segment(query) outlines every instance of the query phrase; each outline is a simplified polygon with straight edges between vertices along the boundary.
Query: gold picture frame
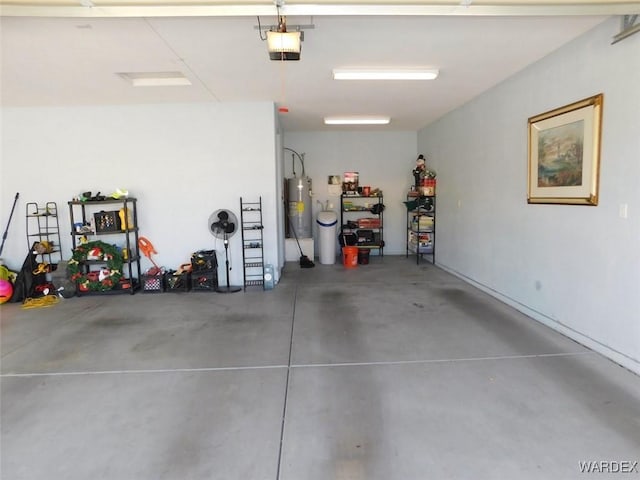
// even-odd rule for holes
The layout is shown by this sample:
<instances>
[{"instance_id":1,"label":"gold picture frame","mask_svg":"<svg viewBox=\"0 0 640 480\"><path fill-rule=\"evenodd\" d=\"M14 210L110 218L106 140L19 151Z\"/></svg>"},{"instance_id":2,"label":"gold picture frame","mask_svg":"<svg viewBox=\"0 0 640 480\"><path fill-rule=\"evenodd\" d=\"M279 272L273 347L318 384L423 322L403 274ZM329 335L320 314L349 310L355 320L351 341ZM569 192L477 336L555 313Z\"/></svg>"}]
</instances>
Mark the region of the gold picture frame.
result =
<instances>
[{"instance_id":1,"label":"gold picture frame","mask_svg":"<svg viewBox=\"0 0 640 480\"><path fill-rule=\"evenodd\" d=\"M528 118L528 203L590 205L594 206L598 204L603 94L599 94L536 116Z\"/></svg>"}]
</instances>

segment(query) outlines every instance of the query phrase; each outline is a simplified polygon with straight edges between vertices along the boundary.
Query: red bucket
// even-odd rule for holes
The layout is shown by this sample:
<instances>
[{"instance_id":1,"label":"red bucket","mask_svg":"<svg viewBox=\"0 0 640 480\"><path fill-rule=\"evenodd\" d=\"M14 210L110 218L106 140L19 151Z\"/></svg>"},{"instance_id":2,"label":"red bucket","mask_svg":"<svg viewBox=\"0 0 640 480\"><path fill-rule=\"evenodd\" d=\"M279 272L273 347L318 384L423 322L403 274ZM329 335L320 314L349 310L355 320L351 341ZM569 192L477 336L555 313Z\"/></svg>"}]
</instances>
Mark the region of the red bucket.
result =
<instances>
[{"instance_id":1,"label":"red bucket","mask_svg":"<svg viewBox=\"0 0 640 480\"><path fill-rule=\"evenodd\" d=\"M363 248L358 250L358 264L362 265L366 265L369 264L370 249L367 249Z\"/></svg>"},{"instance_id":2,"label":"red bucket","mask_svg":"<svg viewBox=\"0 0 640 480\"><path fill-rule=\"evenodd\" d=\"M358 263L358 248L351 246L346 246L342 248L343 258L343 265L347 268L352 268L357 267Z\"/></svg>"}]
</instances>

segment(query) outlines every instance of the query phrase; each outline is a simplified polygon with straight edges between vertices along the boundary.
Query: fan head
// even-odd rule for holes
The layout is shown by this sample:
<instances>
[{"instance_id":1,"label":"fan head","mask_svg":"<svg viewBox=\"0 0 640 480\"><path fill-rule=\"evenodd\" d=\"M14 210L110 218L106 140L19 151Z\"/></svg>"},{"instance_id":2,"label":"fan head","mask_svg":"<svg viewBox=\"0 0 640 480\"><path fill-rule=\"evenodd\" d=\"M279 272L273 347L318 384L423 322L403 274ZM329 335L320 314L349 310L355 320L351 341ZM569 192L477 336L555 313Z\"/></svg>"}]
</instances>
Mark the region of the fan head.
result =
<instances>
[{"instance_id":1,"label":"fan head","mask_svg":"<svg viewBox=\"0 0 640 480\"><path fill-rule=\"evenodd\" d=\"M208 222L209 231L217 238L223 238L232 236L237 231L238 225L237 218L235 214L229 210L225 209L219 209L210 215Z\"/></svg>"}]
</instances>

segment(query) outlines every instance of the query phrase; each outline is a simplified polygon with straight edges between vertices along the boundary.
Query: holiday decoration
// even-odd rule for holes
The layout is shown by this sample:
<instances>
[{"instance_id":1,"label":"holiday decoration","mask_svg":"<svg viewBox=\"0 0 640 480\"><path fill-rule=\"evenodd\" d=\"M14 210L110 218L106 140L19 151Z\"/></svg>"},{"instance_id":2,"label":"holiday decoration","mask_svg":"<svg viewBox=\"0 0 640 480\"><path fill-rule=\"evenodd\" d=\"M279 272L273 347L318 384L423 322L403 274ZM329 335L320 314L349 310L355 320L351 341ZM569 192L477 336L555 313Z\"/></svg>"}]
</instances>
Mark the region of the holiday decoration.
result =
<instances>
[{"instance_id":1,"label":"holiday decoration","mask_svg":"<svg viewBox=\"0 0 640 480\"><path fill-rule=\"evenodd\" d=\"M103 254L102 250L98 247L93 247L87 251L86 258L88 260L101 260Z\"/></svg>"},{"instance_id":2,"label":"holiday decoration","mask_svg":"<svg viewBox=\"0 0 640 480\"><path fill-rule=\"evenodd\" d=\"M113 289L118 283L122 276L123 259L120 251L117 247L105 243L101 241L93 241L78 246L73 252L72 258L68 263L68 269L71 280L77 282L78 286L81 291L104 291ZM97 272L92 272L82 273L80 264L88 260L103 261L106 263L106 267Z\"/></svg>"},{"instance_id":3,"label":"holiday decoration","mask_svg":"<svg viewBox=\"0 0 640 480\"><path fill-rule=\"evenodd\" d=\"M427 169L425 155L420 154L416 160L416 165L412 172L414 179L415 186L414 187L416 191L420 191L422 195L435 195L436 173L434 171Z\"/></svg>"}]
</instances>

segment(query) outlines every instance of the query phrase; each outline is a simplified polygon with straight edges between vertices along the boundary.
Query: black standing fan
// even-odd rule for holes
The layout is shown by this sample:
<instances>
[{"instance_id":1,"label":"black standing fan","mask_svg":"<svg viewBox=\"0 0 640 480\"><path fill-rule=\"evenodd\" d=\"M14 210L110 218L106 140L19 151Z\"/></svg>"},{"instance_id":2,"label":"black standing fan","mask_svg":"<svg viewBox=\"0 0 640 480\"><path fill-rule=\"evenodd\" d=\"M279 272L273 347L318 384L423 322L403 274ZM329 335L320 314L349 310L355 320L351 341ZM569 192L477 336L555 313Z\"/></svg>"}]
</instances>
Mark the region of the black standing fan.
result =
<instances>
[{"instance_id":1,"label":"black standing fan","mask_svg":"<svg viewBox=\"0 0 640 480\"><path fill-rule=\"evenodd\" d=\"M231 211L224 209L218 209L209 217L208 226L209 230L215 237L223 240L225 251L226 281L226 286L217 286L216 291L220 293L233 293L241 291L243 287L237 286L230 286L229 281L229 270L230 272L228 249L229 243L229 239L237 230L238 226L237 217Z\"/></svg>"}]
</instances>

